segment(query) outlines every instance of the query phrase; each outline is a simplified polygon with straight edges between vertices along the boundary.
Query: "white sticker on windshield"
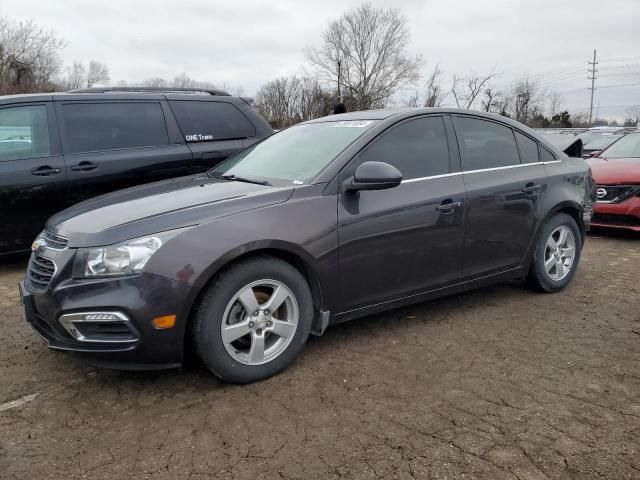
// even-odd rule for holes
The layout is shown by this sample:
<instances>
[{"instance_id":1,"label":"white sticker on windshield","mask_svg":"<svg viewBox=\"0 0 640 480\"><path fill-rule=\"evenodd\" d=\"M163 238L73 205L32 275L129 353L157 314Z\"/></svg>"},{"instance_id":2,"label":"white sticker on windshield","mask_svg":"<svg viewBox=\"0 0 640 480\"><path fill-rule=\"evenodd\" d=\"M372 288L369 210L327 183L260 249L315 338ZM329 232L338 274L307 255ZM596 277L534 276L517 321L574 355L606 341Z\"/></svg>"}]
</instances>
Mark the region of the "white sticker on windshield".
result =
<instances>
[{"instance_id":1,"label":"white sticker on windshield","mask_svg":"<svg viewBox=\"0 0 640 480\"><path fill-rule=\"evenodd\" d=\"M298 180L293 180L292 183L296 185L303 185L304 183L304 181Z\"/></svg>"},{"instance_id":2,"label":"white sticker on windshield","mask_svg":"<svg viewBox=\"0 0 640 480\"><path fill-rule=\"evenodd\" d=\"M335 122L337 123L333 126L335 127L352 128L363 128L367 126L373 122L369 120L354 120L352 121L345 121Z\"/></svg>"}]
</instances>

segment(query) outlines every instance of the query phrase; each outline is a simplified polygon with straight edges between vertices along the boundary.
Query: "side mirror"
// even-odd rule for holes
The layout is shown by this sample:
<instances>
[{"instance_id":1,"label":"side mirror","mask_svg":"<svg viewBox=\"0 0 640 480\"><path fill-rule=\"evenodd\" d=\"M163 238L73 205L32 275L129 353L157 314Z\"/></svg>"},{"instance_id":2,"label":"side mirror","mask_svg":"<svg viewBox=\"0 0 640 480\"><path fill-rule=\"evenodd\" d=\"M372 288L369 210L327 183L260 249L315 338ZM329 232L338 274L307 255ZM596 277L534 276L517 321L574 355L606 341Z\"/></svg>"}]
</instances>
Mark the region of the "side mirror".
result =
<instances>
[{"instance_id":1,"label":"side mirror","mask_svg":"<svg viewBox=\"0 0 640 480\"><path fill-rule=\"evenodd\" d=\"M384 162L369 161L363 163L358 166L354 174L353 178L347 181L345 186L347 191L372 190L379 190L391 188L398 186L402 180L402 174L396 167Z\"/></svg>"}]
</instances>

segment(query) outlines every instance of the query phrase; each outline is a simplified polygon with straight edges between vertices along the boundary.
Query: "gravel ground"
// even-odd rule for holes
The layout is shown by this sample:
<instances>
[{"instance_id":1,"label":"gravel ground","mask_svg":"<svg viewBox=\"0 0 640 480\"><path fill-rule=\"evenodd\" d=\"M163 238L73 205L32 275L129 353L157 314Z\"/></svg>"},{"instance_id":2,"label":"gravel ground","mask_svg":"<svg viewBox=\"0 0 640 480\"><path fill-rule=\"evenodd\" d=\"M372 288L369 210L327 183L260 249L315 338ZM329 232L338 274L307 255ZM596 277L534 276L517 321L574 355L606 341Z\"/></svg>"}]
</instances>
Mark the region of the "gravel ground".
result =
<instances>
[{"instance_id":1,"label":"gravel ground","mask_svg":"<svg viewBox=\"0 0 640 480\"><path fill-rule=\"evenodd\" d=\"M24 268L25 260L0 264L0 317L3 323L0 347L0 475L2 479L92 478L210 479L455 478L517 479L640 478L640 236L608 236L597 234L588 239L578 274L569 289L554 295L534 294L516 281L390 312L330 328L322 339L312 338L302 357L285 373L259 384L236 386L221 383L195 366L164 372L119 372L92 368L73 355L51 352L22 320L16 286Z\"/></svg>"}]
</instances>

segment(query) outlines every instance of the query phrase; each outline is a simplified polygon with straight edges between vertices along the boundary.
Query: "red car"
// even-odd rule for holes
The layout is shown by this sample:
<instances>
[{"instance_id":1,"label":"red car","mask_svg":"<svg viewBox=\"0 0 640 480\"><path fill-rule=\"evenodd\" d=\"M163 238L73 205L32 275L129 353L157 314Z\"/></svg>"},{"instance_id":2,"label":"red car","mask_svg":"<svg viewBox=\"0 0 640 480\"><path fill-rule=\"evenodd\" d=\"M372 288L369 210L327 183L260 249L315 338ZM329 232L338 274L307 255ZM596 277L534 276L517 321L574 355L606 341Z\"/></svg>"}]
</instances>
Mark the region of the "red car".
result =
<instances>
[{"instance_id":1,"label":"red car","mask_svg":"<svg viewBox=\"0 0 640 480\"><path fill-rule=\"evenodd\" d=\"M640 231L640 131L624 136L603 151L597 156L587 160L592 169L593 175L597 184L597 202L595 206L591 226L624 229Z\"/></svg>"}]
</instances>

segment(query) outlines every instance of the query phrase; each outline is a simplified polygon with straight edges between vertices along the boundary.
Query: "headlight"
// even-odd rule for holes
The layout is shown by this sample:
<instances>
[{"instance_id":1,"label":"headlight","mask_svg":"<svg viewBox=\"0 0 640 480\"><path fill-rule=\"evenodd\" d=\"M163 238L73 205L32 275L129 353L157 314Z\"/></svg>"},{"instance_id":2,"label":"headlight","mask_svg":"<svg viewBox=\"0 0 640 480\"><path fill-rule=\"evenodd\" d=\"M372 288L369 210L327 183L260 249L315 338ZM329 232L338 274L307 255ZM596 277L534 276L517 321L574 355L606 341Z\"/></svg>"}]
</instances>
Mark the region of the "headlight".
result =
<instances>
[{"instance_id":1,"label":"headlight","mask_svg":"<svg viewBox=\"0 0 640 480\"><path fill-rule=\"evenodd\" d=\"M87 278L128 275L140 273L150 258L162 245L186 229L178 229L126 241L115 245L82 249L78 252L74 263L73 274L74 278Z\"/></svg>"}]
</instances>

